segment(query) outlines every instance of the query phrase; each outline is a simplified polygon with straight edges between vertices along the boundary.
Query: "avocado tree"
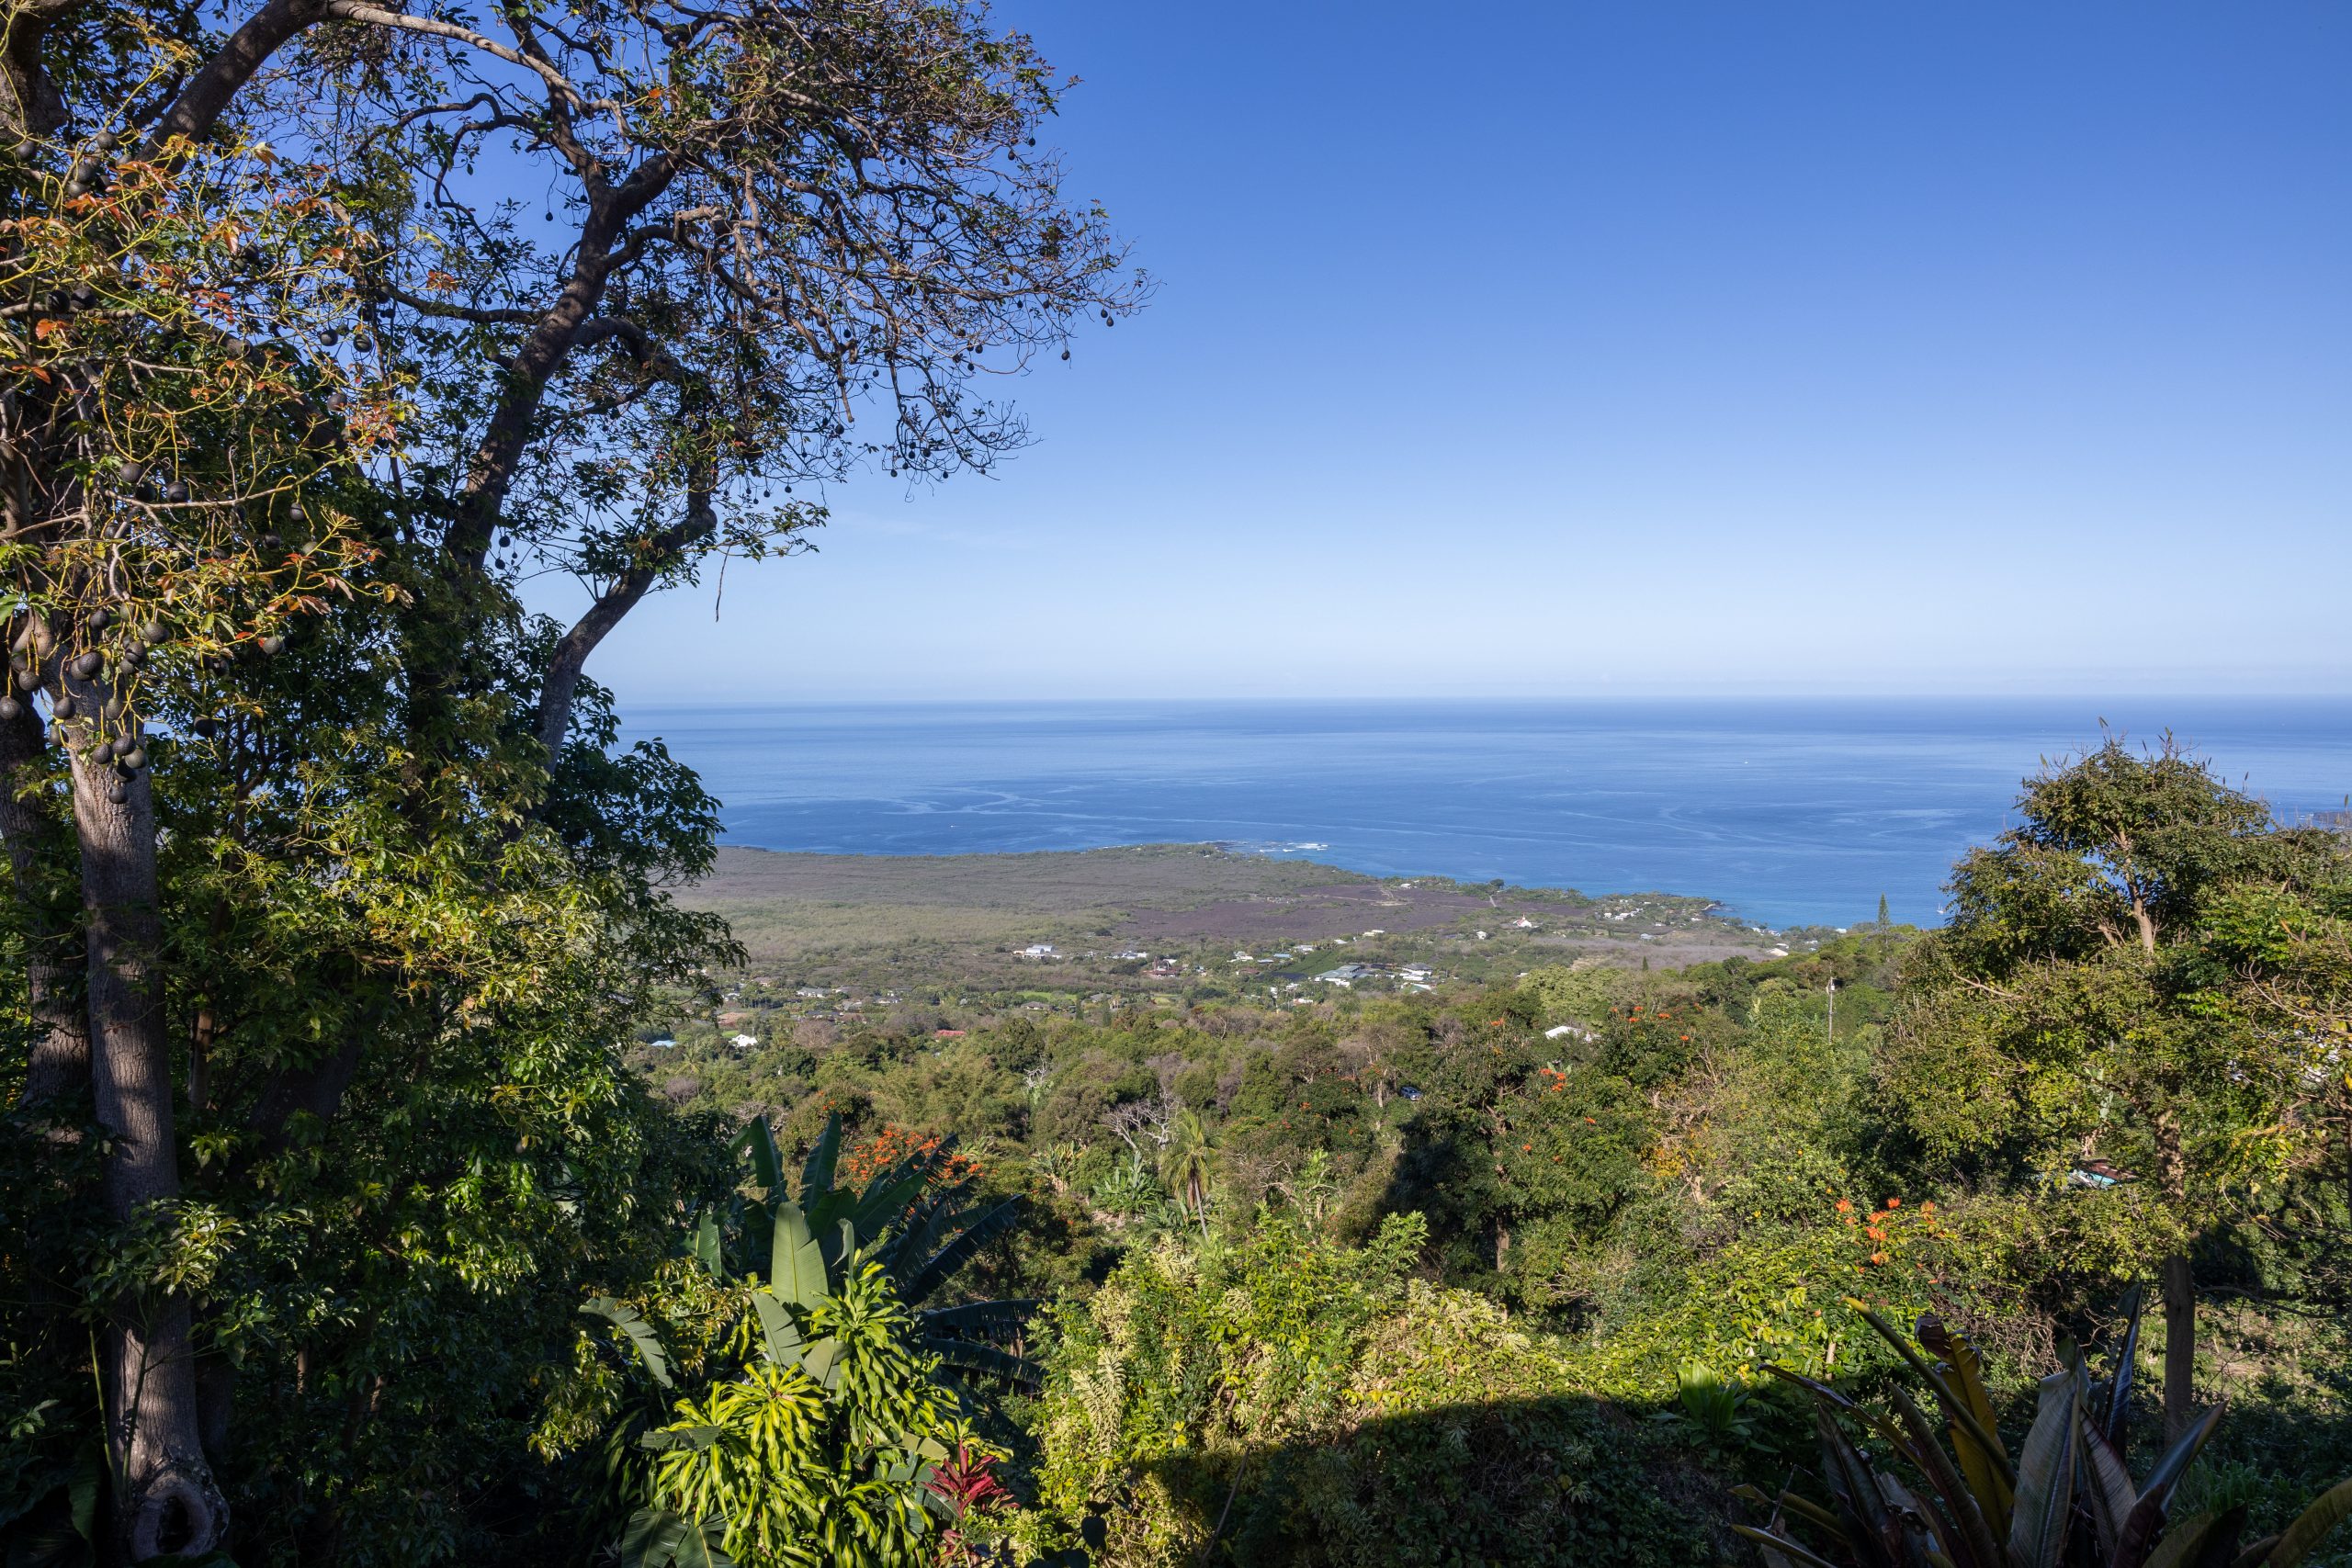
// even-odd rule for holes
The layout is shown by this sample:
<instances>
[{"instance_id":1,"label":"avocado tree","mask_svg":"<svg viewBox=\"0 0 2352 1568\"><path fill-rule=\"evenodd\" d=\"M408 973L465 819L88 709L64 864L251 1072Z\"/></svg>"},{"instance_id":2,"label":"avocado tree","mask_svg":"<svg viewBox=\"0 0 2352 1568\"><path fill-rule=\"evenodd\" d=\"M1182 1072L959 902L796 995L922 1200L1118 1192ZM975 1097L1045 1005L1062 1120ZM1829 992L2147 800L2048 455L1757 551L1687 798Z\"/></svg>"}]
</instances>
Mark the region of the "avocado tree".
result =
<instances>
[{"instance_id":1,"label":"avocado tree","mask_svg":"<svg viewBox=\"0 0 2352 1568\"><path fill-rule=\"evenodd\" d=\"M2106 1163L2088 1179L2121 1182L2114 1201L2138 1203L2141 1243L2160 1272L2166 1336L2164 1392L2167 1430L2177 1436L2192 1417L2197 1290L2191 1247L2261 1185L2310 1160L2313 1122L2300 1113L2326 1085L2320 1061L2331 1044L2267 1005L2278 977L2247 962L2249 913L2343 886L2344 843L2328 832L2278 827L2264 803L2231 787L2171 742L2140 751L2111 737L2096 750L2029 781L2017 807L2018 825L1960 863L1951 880L1951 922L1915 950L1883 1084L1928 1161L1973 1178L2019 1186L2064 1182L2096 1157Z\"/></svg>"}]
</instances>

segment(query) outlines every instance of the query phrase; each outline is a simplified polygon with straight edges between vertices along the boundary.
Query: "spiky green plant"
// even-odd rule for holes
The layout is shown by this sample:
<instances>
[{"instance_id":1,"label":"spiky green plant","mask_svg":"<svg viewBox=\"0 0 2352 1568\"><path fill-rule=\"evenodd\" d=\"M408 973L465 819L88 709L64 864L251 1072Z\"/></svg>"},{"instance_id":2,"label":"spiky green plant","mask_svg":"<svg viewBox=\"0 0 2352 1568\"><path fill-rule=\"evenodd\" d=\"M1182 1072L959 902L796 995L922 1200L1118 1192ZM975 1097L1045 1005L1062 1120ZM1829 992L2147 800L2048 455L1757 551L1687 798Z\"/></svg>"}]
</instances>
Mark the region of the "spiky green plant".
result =
<instances>
[{"instance_id":1,"label":"spiky green plant","mask_svg":"<svg viewBox=\"0 0 2352 1568\"><path fill-rule=\"evenodd\" d=\"M1035 1384L1036 1371L1024 1357L1005 1350L1039 1303L1033 1300L999 1300L927 1306L987 1243L1006 1232L1018 1219L1023 1200L1015 1197L990 1203L977 1201L972 1168L955 1160L953 1139L914 1149L858 1189L838 1184L842 1130L838 1116L829 1119L804 1162L797 1195L787 1196L781 1156L765 1119L753 1120L734 1145L748 1165L748 1190L696 1217L689 1250L715 1278L729 1281L769 1270L775 1239L791 1215L813 1235L824 1273L838 1289L848 1259L862 1254L879 1265L912 1316L915 1343L951 1371Z\"/></svg>"},{"instance_id":2,"label":"spiky green plant","mask_svg":"<svg viewBox=\"0 0 2352 1568\"><path fill-rule=\"evenodd\" d=\"M2172 1520L2170 1508L2181 1479L2222 1418L2220 1405L2204 1412L2135 1482L2126 1458L2140 1318L2140 1292L2135 1289L2127 1302L2127 1322L2109 1375L2095 1381L2080 1358L2039 1383L2035 1419L2015 1457L2002 1444L1976 1350L1930 1314L1918 1320L1917 1346L1874 1313L1861 1309L1868 1325L1891 1344L1928 1387L1941 1419L1940 1428L1900 1386L1891 1392L1892 1412L1867 1408L1825 1382L1777 1367L1770 1370L1812 1393L1827 1502L1784 1491L1775 1500L1745 1487L1740 1495L1770 1512L1765 1527L1735 1527L1758 1544L1768 1568L2293 1568L2352 1510L2352 1479L2334 1486L2281 1534L2241 1546L2247 1511L2242 1506ZM1910 1469L1912 1484L1871 1457L1847 1432L1848 1420L1877 1434Z\"/></svg>"}]
</instances>

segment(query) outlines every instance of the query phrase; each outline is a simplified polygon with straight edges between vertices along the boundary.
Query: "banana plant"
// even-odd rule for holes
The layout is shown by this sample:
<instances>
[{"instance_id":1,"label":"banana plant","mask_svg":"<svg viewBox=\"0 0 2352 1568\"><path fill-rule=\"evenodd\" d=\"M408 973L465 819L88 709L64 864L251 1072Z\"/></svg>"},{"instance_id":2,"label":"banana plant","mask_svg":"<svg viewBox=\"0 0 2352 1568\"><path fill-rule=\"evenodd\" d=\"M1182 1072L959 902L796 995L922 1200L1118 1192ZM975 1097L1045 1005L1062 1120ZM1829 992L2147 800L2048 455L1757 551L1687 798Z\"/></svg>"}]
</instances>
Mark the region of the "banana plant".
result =
<instances>
[{"instance_id":1,"label":"banana plant","mask_svg":"<svg viewBox=\"0 0 2352 1568\"><path fill-rule=\"evenodd\" d=\"M842 1123L831 1116L804 1162L797 1198L786 1192L783 1159L765 1119L754 1119L738 1137L733 1150L748 1161L751 1190L698 1214L686 1250L714 1280L726 1283L766 1276L769 1283L749 1293L764 1334L779 1302L803 1303L843 1284L854 1258L878 1263L914 1318L916 1344L953 1371L997 1376L1035 1387L1039 1374L1027 1359L1003 1350L1039 1303L1033 1300L998 1300L926 1306L982 1247L1017 1222L1022 1201L1015 1197L990 1205L973 1202L973 1177L955 1168L953 1140L917 1149L856 1188L838 1183ZM613 1323L627 1335L657 1385L669 1386L659 1340L640 1317L609 1298L598 1298L584 1309Z\"/></svg>"},{"instance_id":2,"label":"banana plant","mask_svg":"<svg viewBox=\"0 0 2352 1568\"><path fill-rule=\"evenodd\" d=\"M1868 1409L1826 1382L1778 1367L1769 1369L1812 1394L1826 1502L1784 1491L1775 1499L1745 1486L1738 1495L1770 1513L1766 1526L1734 1528L1757 1544L1767 1568L2293 1568L2352 1512L2352 1479L2334 1486L2279 1535L2242 1545L2247 1514L2242 1506L2173 1520L2170 1508L2184 1475L2222 1419L2219 1405L2204 1413L2135 1481L2125 1457L2142 1306L2137 1288L2127 1297L2127 1322L2108 1376L2095 1380L2080 1358L2039 1383L2034 1420L2014 1457L2002 1443L1976 1349L1930 1314L1918 1320L1916 1345L1874 1313L1860 1308L1870 1327L1891 1344L1930 1391L1937 1421L1904 1388L1891 1391L1891 1410ZM1871 1458L1847 1433L1849 1421L1876 1434L1910 1470L1909 1483Z\"/></svg>"},{"instance_id":3,"label":"banana plant","mask_svg":"<svg viewBox=\"0 0 2352 1568\"><path fill-rule=\"evenodd\" d=\"M904 1303L914 1313L919 1344L950 1370L972 1374L993 1374L1034 1387L1039 1373L1025 1359L1001 1349L1040 1303L1034 1300L981 1301L944 1306L926 1305L988 1243L1010 1229L1019 1219L1023 1201L1018 1196L989 1204L975 1201L974 1175L956 1166L954 1139L913 1150L856 1190L838 1184L842 1133L838 1115L830 1117L804 1163L797 1202L784 1195L781 1159L765 1119L754 1119L739 1139L760 1195L744 1201L747 1236L756 1236L765 1218L774 1236L786 1212L797 1207L816 1239L824 1269L838 1281L844 1260L863 1247L881 1265Z\"/></svg>"}]
</instances>

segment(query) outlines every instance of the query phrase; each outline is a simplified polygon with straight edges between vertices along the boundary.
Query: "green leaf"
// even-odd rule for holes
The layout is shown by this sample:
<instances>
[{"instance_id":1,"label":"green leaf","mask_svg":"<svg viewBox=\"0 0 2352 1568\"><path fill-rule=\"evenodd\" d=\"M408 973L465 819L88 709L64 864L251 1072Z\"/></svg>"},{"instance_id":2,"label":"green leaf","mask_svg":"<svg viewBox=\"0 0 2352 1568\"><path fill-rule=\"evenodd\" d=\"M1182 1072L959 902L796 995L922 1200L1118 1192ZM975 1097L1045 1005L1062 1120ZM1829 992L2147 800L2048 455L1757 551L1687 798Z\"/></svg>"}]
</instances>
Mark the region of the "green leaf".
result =
<instances>
[{"instance_id":1,"label":"green leaf","mask_svg":"<svg viewBox=\"0 0 2352 1568\"><path fill-rule=\"evenodd\" d=\"M1015 1197L996 1206L920 1267L902 1287L902 1300L914 1306L925 1300L967 1262L978 1248L1008 1228L1018 1219L1022 1201Z\"/></svg>"},{"instance_id":2,"label":"green leaf","mask_svg":"<svg viewBox=\"0 0 2352 1568\"><path fill-rule=\"evenodd\" d=\"M919 1328L925 1333L1001 1333L1018 1329L1042 1303L1038 1299L1012 1299L976 1302L951 1307L922 1310L914 1314Z\"/></svg>"},{"instance_id":3,"label":"green leaf","mask_svg":"<svg viewBox=\"0 0 2352 1568\"><path fill-rule=\"evenodd\" d=\"M2018 1459L2016 1494L2008 1546L2012 1568L2058 1568L2066 1543L2076 1479L2077 1442L2080 1428L2076 1376L2071 1370L2040 1380L2038 1413Z\"/></svg>"},{"instance_id":4,"label":"green leaf","mask_svg":"<svg viewBox=\"0 0 2352 1568\"><path fill-rule=\"evenodd\" d=\"M803 1353L801 1364L808 1375L831 1392L838 1386L841 1346L837 1339L828 1336L809 1345Z\"/></svg>"},{"instance_id":5,"label":"green leaf","mask_svg":"<svg viewBox=\"0 0 2352 1568\"><path fill-rule=\"evenodd\" d=\"M1804 1568L1840 1568L1837 1564L1809 1551L1785 1535L1772 1533L1748 1526L1733 1526L1734 1532L1755 1542L1766 1553L1768 1562L1772 1553L1777 1553Z\"/></svg>"},{"instance_id":6,"label":"green leaf","mask_svg":"<svg viewBox=\"0 0 2352 1568\"><path fill-rule=\"evenodd\" d=\"M2320 1496L2283 1532L2265 1561L2269 1568L2291 1568L2312 1551L2327 1535L2352 1515L2352 1478L2346 1479Z\"/></svg>"},{"instance_id":7,"label":"green leaf","mask_svg":"<svg viewBox=\"0 0 2352 1568\"><path fill-rule=\"evenodd\" d=\"M795 1202L776 1201L772 1248L771 1288L783 1300L805 1309L812 1308L826 1297L829 1289L822 1253L811 1235L802 1210Z\"/></svg>"},{"instance_id":8,"label":"green leaf","mask_svg":"<svg viewBox=\"0 0 2352 1568\"><path fill-rule=\"evenodd\" d=\"M841 1142L841 1120L837 1112L828 1116L824 1128L812 1146L804 1167L799 1201L805 1206L813 1206L832 1191Z\"/></svg>"},{"instance_id":9,"label":"green leaf","mask_svg":"<svg viewBox=\"0 0 2352 1568\"><path fill-rule=\"evenodd\" d=\"M754 1118L737 1139L733 1148L748 1153L752 1164L754 1182L766 1193L773 1194L780 1188L782 1181L780 1156L766 1119L763 1116Z\"/></svg>"},{"instance_id":10,"label":"green leaf","mask_svg":"<svg viewBox=\"0 0 2352 1568\"><path fill-rule=\"evenodd\" d=\"M612 1297L600 1296L593 1299L581 1309L583 1314L601 1317L612 1323L628 1337L649 1372L659 1386L668 1390L673 1385L664 1353L658 1337L641 1315L625 1303Z\"/></svg>"},{"instance_id":11,"label":"green leaf","mask_svg":"<svg viewBox=\"0 0 2352 1568\"><path fill-rule=\"evenodd\" d=\"M639 1446L650 1452L702 1451L709 1448L726 1431L722 1427L699 1425L689 1427L660 1428L643 1434L639 1440Z\"/></svg>"},{"instance_id":12,"label":"green leaf","mask_svg":"<svg viewBox=\"0 0 2352 1568\"><path fill-rule=\"evenodd\" d=\"M750 1292L752 1304L761 1324L768 1359L775 1366L782 1368L799 1365L803 1340L797 1327L776 1297L765 1289L755 1289Z\"/></svg>"},{"instance_id":13,"label":"green leaf","mask_svg":"<svg viewBox=\"0 0 2352 1568\"><path fill-rule=\"evenodd\" d=\"M670 1510L648 1507L632 1516L624 1529L620 1546L620 1568L733 1568L732 1560L710 1539L711 1529Z\"/></svg>"},{"instance_id":14,"label":"green leaf","mask_svg":"<svg viewBox=\"0 0 2352 1568\"><path fill-rule=\"evenodd\" d=\"M2138 1494L2122 1458L2099 1429L2101 1425L2086 1409L2082 1438L2085 1477L2084 1497L2102 1558L2113 1561L2124 1524L2138 1504Z\"/></svg>"},{"instance_id":15,"label":"green leaf","mask_svg":"<svg viewBox=\"0 0 2352 1568\"><path fill-rule=\"evenodd\" d=\"M2098 1425L2100 1432L2119 1454L2125 1450L2131 1400L2135 1380L2137 1353L2143 1306L2143 1288L2135 1282L2127 1292L2122 1304L2126 1318L2126 1331L2118 1348Z\"/></svg>"},{"instance_id":16,"label":"green leaf","mask_svg":"<svg viewBox=\"0 0 2352 1568\"><path fill-rule=\"evenodd\" d=\"M716 1213L706 1210L698 1220L694 1241L694 1256L709 1276L715 1280L725 1281L721 1228Z\"/></svg>"},{"instance_id":17,"label":"green leaf","mask_svg":"<svg viewBox=\"0 0 2352 1568\"><path fill-rule=\"evenodd\" d=\"M987 1345L968 1340L925 1336L917 1340L922 1349L937 1357L942 1366L956 1371L1003 1377L1021 1386L1033 1389L1042 1385L1043 1371L1031 1361Z\"/></svg>"},{"instance_id":18,"label":"green leaf","mask_svg":"<svg viewBox=\"0 0 2352 1568\"><path fill-rule=\"evenodd\" d=\"M2162 1530L2173 1492L2181 1476L2219 1424L2223 1407L2218 1404L2206 1411L2160 1458L2142 1485L2140 1500L2126 1520L2115 1550L2116 1562L2128 1564L2141 1562L2153 1547Z\"/></svg>"},{"instance_id":19,"label":"green leaf","mask_svg":"<svg viewBox=\"0 0 2352 1568\"><path fill-rule=\"evenodd\" d=\"M2143 1563L2130 1564L2124 1568L2223 1568L2232 1559L2246 1514L2242 1505L2221 1514L2206 1512L2177 1524Z\"/></svg>"}]
</instances>

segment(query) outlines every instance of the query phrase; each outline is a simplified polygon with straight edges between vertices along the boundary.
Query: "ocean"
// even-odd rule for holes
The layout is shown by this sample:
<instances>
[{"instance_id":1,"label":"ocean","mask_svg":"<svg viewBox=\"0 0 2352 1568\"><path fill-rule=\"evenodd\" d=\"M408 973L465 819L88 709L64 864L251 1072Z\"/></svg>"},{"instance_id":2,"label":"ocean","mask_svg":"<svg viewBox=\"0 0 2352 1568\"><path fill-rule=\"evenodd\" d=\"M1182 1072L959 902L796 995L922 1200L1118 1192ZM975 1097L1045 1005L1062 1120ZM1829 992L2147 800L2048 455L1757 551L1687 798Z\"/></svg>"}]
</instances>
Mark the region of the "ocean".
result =
<instances>
[{"instance_id":1,"label":"ocean","mask_svg":"<svg viewBox=\"0 0 2352 1568\"><path fill-rule=\"evenodd\" d=\"M726 841L778 850L888 854L1028 852L1164 841L1210 841L1385 874L1430 874L1602 892L1660 891L1711 897L1736 913L1770 925L1849 924L1873 915L1883 894L1896 919L1933 924L1954 857L2004 829L2021 779L2049 759L2097 743L2104 716L2135 744L2172 732L2286 818L2342 808L2352 787L2352 700L1638 700L1573 702L1095 702L753 705L628 709L628 734L661 737L722 802Z\"/></svg>"}]
</instances>

